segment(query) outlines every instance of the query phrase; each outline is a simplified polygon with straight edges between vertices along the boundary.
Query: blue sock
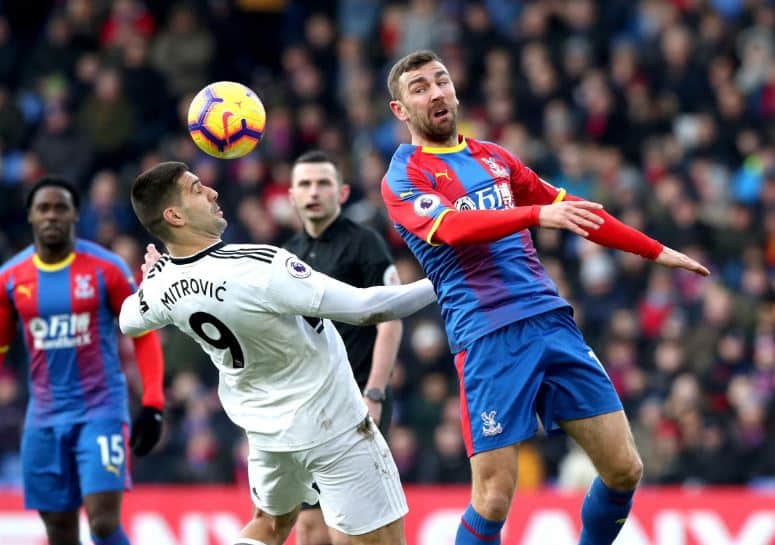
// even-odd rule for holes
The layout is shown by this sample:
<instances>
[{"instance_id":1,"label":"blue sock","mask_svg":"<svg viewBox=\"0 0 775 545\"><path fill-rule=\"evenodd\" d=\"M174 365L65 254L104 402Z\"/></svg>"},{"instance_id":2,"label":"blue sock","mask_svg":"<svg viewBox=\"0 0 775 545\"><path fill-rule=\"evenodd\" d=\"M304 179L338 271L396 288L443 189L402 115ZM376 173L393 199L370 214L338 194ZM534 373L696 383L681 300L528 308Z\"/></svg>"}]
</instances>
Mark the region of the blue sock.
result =
<instances>
[{"instance_id":1,"label":"blue sock","mask_svg":"<svg viewBox=\"0 0 775 545\"><path fill-rule=\"evenodd\" d=\"M112 534L104 538L100 538L92 534L91 537L94 545L130 545L128 537L120 525Z\"/></svg>"},{"instance_id":2,"label":"blue sock","mask_svg":"<svg viewBox=\"0 0 775 545\"><path fill-rule=\"evenodd\" d=\"M631 509L634 490L628 491L619 491L608 488L598 476L591 486L584 500L581 511L582 529L579 545L611 545L621 529Z\"/></svg>"},{"instance_id":3,"label":"blue sock","mask_svg":"<svg viewBox=\"0 0 775 545\"><path fill-rule=\"evenodd\" d=\"M456 536L455 545L501 545L500 531L505 521L493 521L485 519L474 510L473 506L469 504L462 517Z\"/></svg>"}]
</instances>

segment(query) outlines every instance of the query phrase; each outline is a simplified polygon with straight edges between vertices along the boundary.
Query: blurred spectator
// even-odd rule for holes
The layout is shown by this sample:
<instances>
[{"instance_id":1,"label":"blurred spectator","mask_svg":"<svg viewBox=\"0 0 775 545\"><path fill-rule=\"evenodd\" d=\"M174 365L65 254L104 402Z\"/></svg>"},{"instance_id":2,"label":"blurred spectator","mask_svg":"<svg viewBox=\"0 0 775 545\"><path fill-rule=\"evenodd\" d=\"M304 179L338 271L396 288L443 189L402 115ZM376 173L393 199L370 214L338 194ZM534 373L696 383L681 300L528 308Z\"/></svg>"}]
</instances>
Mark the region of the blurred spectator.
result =
<instances>
[{"instance_id":1,"label":"blurred spectator","mask_svg":"<svg viewBox=\"0 0 775 545\"><path fill-rule=\"evenodd\" d=\"M214 45L211 33L200 24L196 12L189 6L181 4L174 7L171 12L167 23L155 40L152 54L155 67L165 75L170 93L177 97L190 92L196 92L208 82L210 64L213 58Z\"/></svg>"},{"instance_id":2,"label":"blurred spectator","mask_svg":"<svg viewBox=\"0 0 775 545\"><path fill-rule=\"evenodd\" d=\"M31 144L31 148L38 156L42 166L46 171L58 173L77 184L82 185L85 181L93 159L93 146L90 140L73 125L71 114L63 104L51 103L46 107L42 123Z\"/></svg>"},{"instance_id":3,"label":"blurred spectator","mask_svg":"<svg viewBox=\"0 0 775 545\"><path fill-rule=\"evenodd\" d=\"M86 137L96 153L95 166L101 168L125 161L128 156L128 149L132 136L138 125L134 107L123 93L120 73L115 69L102 67L96 77L94 91L82 104L78 113L78 128Z\"/></svg>"}]
</instances>

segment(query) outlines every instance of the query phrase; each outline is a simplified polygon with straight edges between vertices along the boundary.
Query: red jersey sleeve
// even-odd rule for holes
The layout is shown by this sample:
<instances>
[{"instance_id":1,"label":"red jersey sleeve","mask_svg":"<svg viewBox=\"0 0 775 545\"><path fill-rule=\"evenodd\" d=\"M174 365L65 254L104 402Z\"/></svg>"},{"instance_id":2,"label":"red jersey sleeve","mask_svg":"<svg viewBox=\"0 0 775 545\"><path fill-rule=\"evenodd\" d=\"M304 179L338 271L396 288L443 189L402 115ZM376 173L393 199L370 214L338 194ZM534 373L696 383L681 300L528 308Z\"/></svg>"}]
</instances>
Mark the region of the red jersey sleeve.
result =
<instances>
[{"instance_id":1,"label":"red jersey sleeve","mask_svg":"<svg viewBox=\"0 0 775 545\"><path fill-rule=\"evenodd\" d=\"M16 333L16 314L9 296L8 289L8 279L7 275L0 275L0 368L13 341Z\"/></svg>"},{"instance_id":2,"label":"red jersey sleeve","mask_svg":"<svg viewBox=\"0 0 775 545\"><path fill-rule=\"evenodd\" d=\"M406 171L406 177L394 177L389 173L383 179L381 188L383 197L389 216L393 222L403 227L429 244L437 245L431 242L434 234L438 228L444 216L451 211L455 210L451 202L434 188L430 180L421 172L410 167Z\"/></svg>"},{"instance_id":3,"label":"red jersey sleeve","mask_svg":"<svg viewBox=\"0 0 775 545\"><path fill-rule=\"evenodd\" d=\"M103 270L108 298L108 304L112 312L117 316L119 315L123 301L137 289L133 276L126 265L122 263L120 267L112 263L107 263Z\"/></svg>"},{"instance_id":4,"label":"red jersey sleeve","mask_svg":"<svg viewBox=\"0 0 775 545\"><path fill-rule=\"evenodd\" d=\"M162 411L164 404L163 384L164 368L164 361L159 338L156 332L151 331L138 336L133 339L137 364L143 387L142 406L151 406ZM108 304L115 315L119 316L122 304L126 298L136 291L135 279L124 262L117 264L109 263L104 269L104 273L108 296Z\"/></svg>"}]
</instances>

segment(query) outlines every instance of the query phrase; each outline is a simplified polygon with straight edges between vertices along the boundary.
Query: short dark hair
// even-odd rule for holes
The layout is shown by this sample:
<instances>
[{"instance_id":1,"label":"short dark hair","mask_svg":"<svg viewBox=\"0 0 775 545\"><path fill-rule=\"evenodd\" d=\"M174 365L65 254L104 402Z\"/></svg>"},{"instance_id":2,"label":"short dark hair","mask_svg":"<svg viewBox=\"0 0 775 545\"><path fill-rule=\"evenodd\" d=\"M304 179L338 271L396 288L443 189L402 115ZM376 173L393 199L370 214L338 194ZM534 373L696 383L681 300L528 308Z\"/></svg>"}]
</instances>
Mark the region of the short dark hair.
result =
<instances>
[{"instance_id":1,"label":"short dark hair","mask_svg":"<svg viewBox=\"0 0 775 545\"><path fill-rule=\"evenodd\" d=\"M317 150L311 150L306 152L301 155L294 161L293 166L302 163L332 163L338 170L338 166L336 160L331 155L324 151L315 149Z\"/></svg>"},{"instance_id":2,"label":"short dark hair","mask_svg":"<svg viewBox=\"0 0 775 545\"><path fill-rule=\"evenodd\" d=\"M131 190L131 203L137 217L146 230L153 235L163 240L169 233L169 229L163 217L163 210L177 201L180 195L177 180L186 172L190 170L186 163L169 161L160 163L142 173L134 180Z\"/></svg>"},{"instance_id":3,"label":"short dark hair","mask_svg":"<svg viewBox=\"0 0 775 545\"><path fill-rule=\"evenodd\" d=\"M293 163L292 168L299 164L318 163L329 163L333 165L337 175L337 181L341 183L341 173L336 159L328 153L322 150L315 149L306 152L299 156Z\"/></svg>"},{"instance_id":4,"label":"short dark hair","mask_svg":"<svg viewBox=\"0 0 775 545\"><path fill-rule=\"evenodd\" d=\"M392 99L396 100L400 99L400 92L399 79L401 75L409 71L414 70L430 62L436 61L442 62L440 57L434 52L429 50L420 50L411 53L398 60L393 66L389 73L387 83L389 92Z\"/></svg>"},{"instance_id":5,"label":"short dark hair","mask_svg":"<svg viewBox=\"0 0 775 545\"><path fill-rule=\"evenodd\" d=\"M72 202L76 210L79 210L80 200L80 195L77 189L66 179L59 176L50 175L40 178L29 190L26 200L26 208L28 211L31 209L33 200L36 193L41 189L45 187L58 187L70 192Z\"/></svg>"}]
</instances>

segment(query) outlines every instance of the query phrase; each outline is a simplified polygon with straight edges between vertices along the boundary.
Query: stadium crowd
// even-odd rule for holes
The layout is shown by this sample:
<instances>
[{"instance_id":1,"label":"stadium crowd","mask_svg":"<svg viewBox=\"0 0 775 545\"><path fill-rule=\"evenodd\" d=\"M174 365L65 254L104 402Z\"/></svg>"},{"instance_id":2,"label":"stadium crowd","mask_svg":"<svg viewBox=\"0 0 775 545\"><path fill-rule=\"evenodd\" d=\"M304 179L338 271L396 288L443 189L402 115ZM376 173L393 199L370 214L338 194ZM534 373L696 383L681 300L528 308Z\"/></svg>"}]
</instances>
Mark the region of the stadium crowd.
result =
<instances>
[{"instance_id":1,"label":"stadium crowd","mask_svg":"<svg viewBox=\"0 0 775 545\"><path fill-rule=\"evenodd\" d=\"M646 483L775 485L775 6L767 0L438 0L380 1L202 0L177 4L136 0L58 0L31 4L0 1L0 255L3 261L32 241L23 203L24 190L44 172L58 173L78 184L84 196L78 234L115 250L138 272L147 237L133 217L127 187L140 171L161 160L185 160L205 183L217 189L229 224L226 240L283 244L300 225L286 197L291 163L299 153L318 147L336 156L353 191L345 214L378 229L389 241L404 282L423 275L386 218L378 185L394 150L408 135L387 109L386 71L397 57L416 49L431 48L443 56L462 103L461 133L502 143L545 179L575 195L603 202L611 213L713 268L710 279L654 267L637 256L610 252L568 233L546 229L533 233L539 253L623 399L644 461ZM392 380L396 401L390 444L404 482L467 483L471 474L460 434L456 376L438 311L434 308L405 320L404 339ZM132 463L136 482L245 482L246 441L221 412L215 390L216 372L202 350L176 331L164 330L168 400L165 435L153 455ZM240 160L218 161L199 152L184 129L188 103L205 83L222 79L241 81L256 90L268 110L267 134L257 151ZM522 446L520 486L586 486L594 474L584 456L561 436L541 436ZM19 342L0 375L0 486L19 486L18 450L26 397L24 356ZM129 342L122 343L132 386L139 387Z\"/></svg>"}]
</instances>

